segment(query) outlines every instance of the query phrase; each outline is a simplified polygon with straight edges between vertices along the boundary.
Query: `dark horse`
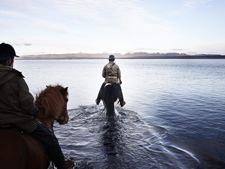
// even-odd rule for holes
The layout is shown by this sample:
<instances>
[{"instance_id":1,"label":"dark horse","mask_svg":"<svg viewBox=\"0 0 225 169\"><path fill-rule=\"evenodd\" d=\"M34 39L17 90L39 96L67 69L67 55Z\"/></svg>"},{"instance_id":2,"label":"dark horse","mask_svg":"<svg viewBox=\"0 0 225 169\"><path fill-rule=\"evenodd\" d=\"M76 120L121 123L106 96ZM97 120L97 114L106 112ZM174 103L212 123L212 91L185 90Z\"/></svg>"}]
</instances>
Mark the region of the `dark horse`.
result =
<instances>
[{"instance_id":1,"label":"dark horse","mask_svg":"<svg viewBox=\"0 0 225 169\"><path fill-rule=\"evenodd\" d=\"M50 162L43 147L40 142L37 141L28 134L22 134L19 132L8 130L0 130L0 169L17 169L15 168L22 169L47 169ZM68 122L69 118L67 110L68 93L67 89L59 85L54 86L48 86L42 91L36 97L35 105L39 108L38 117L40 122L52 130L54 121L56 121L60 124L65 124Z\"/></svg>"},{"instance_id":2,"label":"dark horse","mask_svg":"<svg viewBox=\"0 0 225 169\"><path fill-rule=\"evenodd\" d=\"M112 83L108 83L106 84L105 85L103 91L103 101L105 108L107 118L108 116L111 119L115 117L116 113L115 115L115 106L118 104L119 100L118 93L117 84Z\"/></svg>"}]
</instances>

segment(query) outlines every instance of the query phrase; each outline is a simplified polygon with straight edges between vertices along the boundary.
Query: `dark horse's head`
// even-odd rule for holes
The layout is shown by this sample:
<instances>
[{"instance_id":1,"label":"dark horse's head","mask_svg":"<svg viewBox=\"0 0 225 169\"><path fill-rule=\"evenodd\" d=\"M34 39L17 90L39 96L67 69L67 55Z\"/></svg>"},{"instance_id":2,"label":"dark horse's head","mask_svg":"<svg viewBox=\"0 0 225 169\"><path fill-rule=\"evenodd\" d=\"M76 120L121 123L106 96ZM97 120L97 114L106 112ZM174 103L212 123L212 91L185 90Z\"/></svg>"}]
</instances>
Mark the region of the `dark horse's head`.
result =
<instances>
[{"instance_id":1,"label":"dark horse's head","mask_svg":"<svg viewBox=\"0 0 225 169\"><path fill-rule=\"evenodd\" d=\"M68 87L65 88L60 85L50 86L52 85L48 86L37 95L36 94L36 99L35 104L39 110L38 113L38 117L41 122L45 125L52 129L53 128L53 124L55 120L60 124L65 124L68 122L69 118L67 109L68 95Z\"/></svg>"},{"instance_id":2,"label":"dark horse's head","mask_svg":"<svg viewBox=\"0 0 225 169\"><path fill-rule=\"evenodd\" d=\"M106 116L109 118L114 118L115 116L115 105L114 103L117 99L116 88L116 84L107 83L104 88L103 93L103 100L106 112Z\"/></svg>"}]
</instances>

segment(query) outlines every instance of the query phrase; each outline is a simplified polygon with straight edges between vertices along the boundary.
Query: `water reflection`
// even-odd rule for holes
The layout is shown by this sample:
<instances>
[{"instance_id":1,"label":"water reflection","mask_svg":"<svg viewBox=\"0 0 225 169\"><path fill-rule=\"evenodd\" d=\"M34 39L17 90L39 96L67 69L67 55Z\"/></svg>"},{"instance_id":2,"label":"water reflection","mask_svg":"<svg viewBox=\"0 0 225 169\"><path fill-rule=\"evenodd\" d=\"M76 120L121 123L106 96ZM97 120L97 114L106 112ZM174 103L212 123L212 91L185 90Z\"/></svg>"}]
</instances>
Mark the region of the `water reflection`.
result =
<instances>
[{"instance_id":1,"label":"water reflection","mask_svg":"<svg viewBox=\"0 0 225 169\"><path fill-rule=\"evenodd\" d=\"M110 169L110 168L114 169L119 167L116 167L122 163L121 160L120 155L123 154L123 149L122 145L123 145L122 141L123 139L123 135L122 135L118 125L119 125L116 120L111 120L107 122L106 123L102 128L102 134L100 139L101 143L103 146L103 151L106 157L105 163L106 165L105 169L106 168Z\"/></svg>"},{"instance_id":2,"label":"water reflection","mask_svg":"<svg viewBox=\"0 0 225 169\"><path fill-rule=\"evenodd\" d=\"M120 137L119 132L119 130L117 126L117 124L115 120L112 120L108 122L103 127L103 131L102 140L101 140L104 147L105 154L109 156L113 155L114 157L117 153L118 155L117 148L118 147L116 147L119 143L121 135Z\"/></svg>"}]
</instances>

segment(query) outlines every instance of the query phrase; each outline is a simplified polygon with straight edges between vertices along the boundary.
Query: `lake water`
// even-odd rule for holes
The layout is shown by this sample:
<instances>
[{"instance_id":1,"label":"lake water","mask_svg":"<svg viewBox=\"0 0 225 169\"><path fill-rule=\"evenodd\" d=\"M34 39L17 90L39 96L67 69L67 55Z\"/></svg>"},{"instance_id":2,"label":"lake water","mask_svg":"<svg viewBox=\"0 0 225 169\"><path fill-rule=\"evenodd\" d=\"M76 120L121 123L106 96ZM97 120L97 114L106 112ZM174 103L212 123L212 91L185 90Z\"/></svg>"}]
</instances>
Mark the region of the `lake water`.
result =
<instances>
[{"instance_id":1,"label":"lake water","mask_svg":"<svg viewBox=\"0 0 225 169\"><path fill-rule=\"evenodd\" d=\"M69 100L68 104L70 119L68 124L61 126L55 123L55 133L58 138L63 151L66 156L74 156L78 168L109 169L178 169L176 168L185 169L220 169L225 168L225 74L225 60L188 60L184 59L178 60L126 60L120 59L116 60L122 71L122 88L125 100L127 103L124 108L116 107L119 114L116 121L112 123L107 121L103 112L103 107L102 103L98 106L95 105L95 100L100 87L104 79L101 76L103 67L107 62L107 60L94 60L16 60L14 67L22 72L29 87L32 94L37 93L47 85L57 83L69 88Z\"/></svg>"}]
</instances>

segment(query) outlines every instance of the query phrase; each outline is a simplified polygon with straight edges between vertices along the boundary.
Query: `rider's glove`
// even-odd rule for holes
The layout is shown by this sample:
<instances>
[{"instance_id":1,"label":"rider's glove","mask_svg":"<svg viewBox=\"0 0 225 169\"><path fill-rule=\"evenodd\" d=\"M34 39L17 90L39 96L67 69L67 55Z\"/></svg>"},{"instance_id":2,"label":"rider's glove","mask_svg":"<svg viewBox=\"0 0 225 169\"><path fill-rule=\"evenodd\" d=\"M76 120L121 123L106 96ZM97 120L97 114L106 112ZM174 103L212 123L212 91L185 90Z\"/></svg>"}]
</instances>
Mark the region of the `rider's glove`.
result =
<instances>
[{"instance_id":1,"label":"rider's glove","mask_svg":"<svg viewBox=\"0 0 225 169\"><path fill-rule=\"evenodd\" d=\"M38 110L36 106L33 112L33 115L36 117L38 117Z\"/></svg>"}]
</instances>

